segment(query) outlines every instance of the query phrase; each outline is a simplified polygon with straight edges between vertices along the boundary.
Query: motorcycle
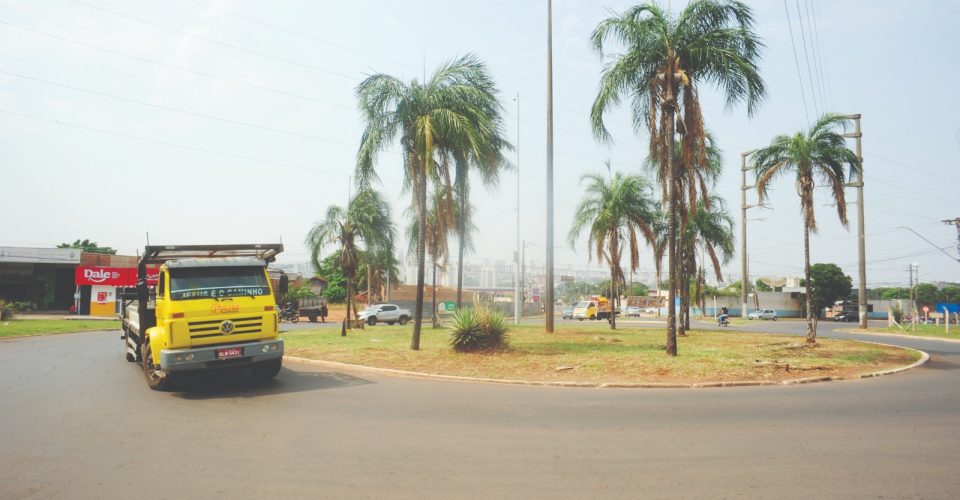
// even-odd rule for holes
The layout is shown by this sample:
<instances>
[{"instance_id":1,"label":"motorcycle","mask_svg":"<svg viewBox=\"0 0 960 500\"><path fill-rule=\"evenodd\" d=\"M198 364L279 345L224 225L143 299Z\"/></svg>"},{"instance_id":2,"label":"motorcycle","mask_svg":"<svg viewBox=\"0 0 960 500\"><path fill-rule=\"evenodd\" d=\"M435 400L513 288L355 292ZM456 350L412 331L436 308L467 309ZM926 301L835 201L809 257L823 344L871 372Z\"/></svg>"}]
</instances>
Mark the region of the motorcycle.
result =
<instances>
[{"instance_id":1,"label":"motorcycle","mask_svg":"<svg viewBox=\"0 0 960 500\"><path fill-rule=\"evenodd\" d=\"M297 312L293 307L291 303L287 307L279 308L278 306L278 319L281 321L288 321L293 323L297 323L299 319Z\"/></svg>"},{"instance_id":2,"label":"motorcycle","mask_svg":"<svg viewBox=\"0 0 960 500\"><path fill-rule=\"evenodd\" d=\"M725 327L729 326L728 316L726 315L719 315L717 319L717 325L723 327Z\"/></svg>"}]
</instances>

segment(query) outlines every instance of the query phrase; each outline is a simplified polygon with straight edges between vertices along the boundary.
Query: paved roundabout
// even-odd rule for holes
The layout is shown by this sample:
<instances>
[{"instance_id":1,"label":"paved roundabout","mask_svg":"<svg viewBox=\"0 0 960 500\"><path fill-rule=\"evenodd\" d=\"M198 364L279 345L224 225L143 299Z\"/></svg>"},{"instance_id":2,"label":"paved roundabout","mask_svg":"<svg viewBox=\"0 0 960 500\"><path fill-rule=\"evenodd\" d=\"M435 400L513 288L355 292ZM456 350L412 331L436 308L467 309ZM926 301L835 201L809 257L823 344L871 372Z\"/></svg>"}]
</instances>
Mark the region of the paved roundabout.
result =
<instances>
[{"instance_id":1,"label":"paved roundabout","mask_svg":"<svg viewBox=\"0 0 960 500\"><path fill-rule=\"evenodd\" d=\"M430 380L288 363L275 381L263 384L227 373L197 377L188 392L159 393L148 390L137 367L123 361L117 332L60 335L0 341L0 498L249 498L355 498L590 498L597 497L958 498L960 492L960 343L833 332L838 325L820 323L820 335L883 342L924 350L932 356L927 364L901 374L871 379L789 386L688 389L570 389ZM749 324L741 329L799 334L804 325L799 322Z\"/></svg>"}]
</instances>

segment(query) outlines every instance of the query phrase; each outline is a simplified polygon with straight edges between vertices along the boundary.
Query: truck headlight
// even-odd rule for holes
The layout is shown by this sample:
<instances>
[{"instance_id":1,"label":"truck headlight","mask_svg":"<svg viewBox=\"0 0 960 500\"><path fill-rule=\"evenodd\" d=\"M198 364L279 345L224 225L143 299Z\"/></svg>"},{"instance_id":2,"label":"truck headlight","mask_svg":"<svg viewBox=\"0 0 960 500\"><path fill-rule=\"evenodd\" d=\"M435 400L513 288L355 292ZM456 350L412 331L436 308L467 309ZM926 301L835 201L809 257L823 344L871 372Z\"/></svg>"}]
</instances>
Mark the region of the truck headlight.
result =
<instances>
[{"instance_id":1,"label":"truck headlight","mask_svg":"<svg viewBox=\"0 0 960 500\"><path fill-rule=\"evenodd\" d=\"M271 350L271 346L269 344L265 344L262 348L262 352L266 353L270 351Z\"/></svg>"},{"instance_id":2,"label":"truck headlight","mask_svg":"<svg viewBox=\"0 0 960 500\"><path fill-rule=\"evenodd\" d=\"M186 361L191 361L194 359L194 355L193 353L189 353L184 356L184 357Z\"/></svg>"}]
</instances>

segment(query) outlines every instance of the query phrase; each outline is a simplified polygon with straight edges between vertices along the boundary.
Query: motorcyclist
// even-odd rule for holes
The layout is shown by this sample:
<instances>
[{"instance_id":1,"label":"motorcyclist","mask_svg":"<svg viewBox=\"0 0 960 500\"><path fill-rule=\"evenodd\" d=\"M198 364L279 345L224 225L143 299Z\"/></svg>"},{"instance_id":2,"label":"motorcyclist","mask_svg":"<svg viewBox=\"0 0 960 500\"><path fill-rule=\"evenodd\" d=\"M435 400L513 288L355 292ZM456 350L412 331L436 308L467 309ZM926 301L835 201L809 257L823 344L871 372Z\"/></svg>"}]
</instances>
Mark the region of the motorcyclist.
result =
<instances>
[{"instance_id":1,"label":"motorcyclist","mask_svg":"<svg viewBox=\"0 0 960 500\"><path fill-rule=\"evenodd\" d=\"M718 316L718 324L721 324L727 322L729 314L728 312L728 308L725 306L721 308L720 313Z\"/></svg>"}]
</instances>

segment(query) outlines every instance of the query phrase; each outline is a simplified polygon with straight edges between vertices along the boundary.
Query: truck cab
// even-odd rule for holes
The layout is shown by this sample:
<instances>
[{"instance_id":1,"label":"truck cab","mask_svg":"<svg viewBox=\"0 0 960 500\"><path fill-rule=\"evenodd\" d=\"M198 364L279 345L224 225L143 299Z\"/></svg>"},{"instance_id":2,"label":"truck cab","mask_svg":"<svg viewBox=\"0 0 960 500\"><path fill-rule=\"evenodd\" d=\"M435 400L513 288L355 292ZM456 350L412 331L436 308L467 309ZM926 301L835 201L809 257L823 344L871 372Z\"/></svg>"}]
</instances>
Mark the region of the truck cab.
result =
<instances>
[{"instance_id":1,"label":"truck cab","mask_svg":"<svg viewBox=\"0 0 960 500\"><path fill-rule=\"evenodd\" d=\"M265 253L258 251L267 245L233 246L148 247L140 264L142 270L148 263L161 264L156 285L151 291L144 279L140 281L136 290L136 299L123 307L123 336L126 340L128 361L141 361L149 387L160 390L168 386L178 373L189 371L244 366L258 379L273 378L280 371L283 354L283 342L280 336L274 293L266 270L267 264L283 247L271 244Z\"/></svg>"}]
</instances>

